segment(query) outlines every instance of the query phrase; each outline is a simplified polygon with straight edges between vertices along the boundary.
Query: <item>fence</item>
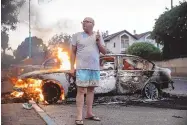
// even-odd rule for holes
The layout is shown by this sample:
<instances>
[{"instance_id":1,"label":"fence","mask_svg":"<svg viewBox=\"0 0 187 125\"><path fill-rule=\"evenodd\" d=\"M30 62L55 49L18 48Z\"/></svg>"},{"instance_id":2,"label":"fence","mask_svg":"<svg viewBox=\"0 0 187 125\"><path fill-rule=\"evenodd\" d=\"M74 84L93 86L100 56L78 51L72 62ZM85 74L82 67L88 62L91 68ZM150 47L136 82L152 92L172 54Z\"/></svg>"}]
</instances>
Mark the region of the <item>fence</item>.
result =
<instances>
[{"instance_id":1,"label":"fence","mask_svg":"<svg viewBox=\"0 0 187 125\"><path fill-rule=\"evenodd\" d=\"M172 75L175 76L182 76L187 77L187 58L179 58L177 59L173 59L165 61L155 62L155 64L161 67L170 68L172 72Z\"/></svg>"}]
</instances>

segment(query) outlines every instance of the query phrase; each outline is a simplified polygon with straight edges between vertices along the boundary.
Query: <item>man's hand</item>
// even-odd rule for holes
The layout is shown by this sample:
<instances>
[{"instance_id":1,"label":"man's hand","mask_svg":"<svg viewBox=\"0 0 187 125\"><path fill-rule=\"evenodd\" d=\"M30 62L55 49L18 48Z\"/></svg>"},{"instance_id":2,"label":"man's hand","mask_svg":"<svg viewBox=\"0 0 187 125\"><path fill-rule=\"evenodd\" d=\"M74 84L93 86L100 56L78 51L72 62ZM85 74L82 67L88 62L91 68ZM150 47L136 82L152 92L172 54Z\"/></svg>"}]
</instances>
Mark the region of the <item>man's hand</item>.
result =
<instances>
[{"instance_id":1,"label":"man's hand","mask_svg":"<svg viewBox=\"0 0 187 125\"><path fill-rule=\"evenodd\" d=\"M75 76L75 69L71 69L70 72L71 75L74 76Z\"/></svg>"},{"instance_id":2,"label":"man's hand","mask_svg":"<svg viewBox=\"0 0 187 125\"><path fill-rule=\"evenodd\" d=\"M101 36L99 32L99 31L98 29L96 36L96 43L99 49L99 50L102 54L106 54L106 49L101 43Z\"/></svg>"},{"instance_id":3,"label":"man's hand","mask_svg":"<svg viewBox=\"0 0 187 125\"><path fill-rule=\"evenodd\" d=\"M96 40L97 44L100 44L100 39L101 37L98 29L96 36Z\"/></svg>"}]
</instances>

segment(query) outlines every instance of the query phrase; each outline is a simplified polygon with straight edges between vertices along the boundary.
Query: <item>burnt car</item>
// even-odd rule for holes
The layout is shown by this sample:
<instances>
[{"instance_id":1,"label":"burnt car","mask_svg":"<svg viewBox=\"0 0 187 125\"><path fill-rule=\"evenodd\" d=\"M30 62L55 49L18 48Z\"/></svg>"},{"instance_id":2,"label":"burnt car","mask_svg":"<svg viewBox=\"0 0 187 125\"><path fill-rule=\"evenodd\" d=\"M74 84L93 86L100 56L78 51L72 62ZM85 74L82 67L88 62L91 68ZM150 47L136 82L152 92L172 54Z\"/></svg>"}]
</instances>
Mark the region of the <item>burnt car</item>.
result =
<instances>
[{"instance_id":1,"label":"burnt car","mask_svg":"<svg viewBox=\"0 0 187 125\"><path fill-rule=\"evenodd\" d=\"M157 66L152 62L137 56L124 54L108 54L100 57L100 68L101 66L100 75L100 86L95 89L95 94L110 94L108 93L117 94L123 94L141 92L141 94L150 99L158 99L163 89L171 87L173 88L173 82L171 79L171 70L166 68L162 68ZM29 78L42 80L42 84L41 87L44 98L48 103L54 103L58 101L63 94L64 99L76 94L76 90L76 84L75 86L76 77L74 77L67 71L62 70L58 69L54 69L44 68L43 70L35 71L24 74L18 77L23 81ZM49 67L51 61L51 68L52 67L56 61L52 61L49 60L42 64L45 67ZM112 63L114 68L109 68L104 65L108 62Z\"/></svg>"}]
</instances>

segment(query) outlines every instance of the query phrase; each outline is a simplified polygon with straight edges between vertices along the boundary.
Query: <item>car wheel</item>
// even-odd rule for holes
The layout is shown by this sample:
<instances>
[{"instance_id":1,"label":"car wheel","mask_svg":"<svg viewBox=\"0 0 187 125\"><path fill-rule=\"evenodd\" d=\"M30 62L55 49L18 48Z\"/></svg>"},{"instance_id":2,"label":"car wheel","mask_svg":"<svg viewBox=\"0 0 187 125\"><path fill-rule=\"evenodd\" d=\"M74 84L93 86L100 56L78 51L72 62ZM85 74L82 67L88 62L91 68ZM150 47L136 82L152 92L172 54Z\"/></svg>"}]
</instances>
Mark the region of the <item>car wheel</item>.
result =
<instances>
[{"instance_id":1,"label":"car wheel","mask_svg":"<svg viewBox=\"0 0 187 125\"><path fill-rule=\"evenodd\" d=\"M42 87L42 91L44 96L44 100L48 102L50 104L56 103L60 98L61 94L61 92L60 87L56 84L54 82L50 81L51 82L46 82Z\"/></svg>"},{"instance_id":2,"label":"car wheel","mask_svg":"<svg viewBox=\"0 0 187 125\"><path fill-rule=\"evenodd\" d=\"M153 83L149 83L145 85L144 89L144 93L146 97L146 98L154 100L154 99L158 99L159 97L159 91L155 84Z\"/></svg>"},{"instance_id":3,"label":"car wheel","mask_svg":"<svg viewBox=\"0 0 187 125\"><path fill-rule=\"evenodd\" d=\"M113 70L113 68L111 67L109 67L108 70Z\"/></svg>"}]
</instances>

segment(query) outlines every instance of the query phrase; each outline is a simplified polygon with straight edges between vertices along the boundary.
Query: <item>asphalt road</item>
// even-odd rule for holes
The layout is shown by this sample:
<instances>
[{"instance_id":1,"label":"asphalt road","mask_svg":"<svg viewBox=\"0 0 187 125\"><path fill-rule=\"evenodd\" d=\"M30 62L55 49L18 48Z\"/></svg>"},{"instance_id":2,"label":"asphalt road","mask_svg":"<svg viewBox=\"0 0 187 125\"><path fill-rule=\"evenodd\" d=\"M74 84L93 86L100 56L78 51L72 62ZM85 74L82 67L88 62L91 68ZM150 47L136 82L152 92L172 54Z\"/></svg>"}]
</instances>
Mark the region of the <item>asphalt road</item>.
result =
<instances>
[{"instance_id":1,"label":"asphalt road","mask_svg":"<svg viewBox=\"0 0 187 125\"><path fill-rule=\"evenodd\" d=\"M167 90L169 91L165 90L167 91L164 90L164 91L173 95L184 96L186 96L187 98L187 78L179 79L181 78L175 78L177 79L173 79L174 83L174 85L175 89L171 91Z\"/></svg>"},{"instance_id":2,"label":"asphalt road","mask_svg":"<svg viewBox=\"0 0 187 125\"><path fill-rule=\"evenodd\" d=\"M130 96L121 96L105 97L101 97L99 98L102 103L95 103L93 109L95 114L101 118L101 121L99 122L84 120L85 125L187 125L187 79L174 79L174 82L175 90L171 90L165 91L173 96L168 98L164 98L158 101L151 101L144 99L138 99L138 95ZM76 106L74 101L73 103L69 104L65 104L45 105L40 104L39 106L48 114L57 125L75 125L74 121L76 117ZM120 103L116 102L116 100L120 102L122 103Z\"/></svg>"},{"instance_id":3,"label":"asphalt road","mask_svg":"<svg viewBox=\"0 0 187 125\"><path fill-rule=\"evenodd\" d=\"M187 110L180 110L170 109L158 108L144 107L134 106L130 106L110 105L98 105L93 108L95 114L101 118L100 122L84 120L85 125L187 125ZM40 105L44 110L52 119L57 125L74 125L74 121L76 117L76 108L75 104L71 104L67 105L47 105L49 106Z\"/></svg>"}]
</instances>

